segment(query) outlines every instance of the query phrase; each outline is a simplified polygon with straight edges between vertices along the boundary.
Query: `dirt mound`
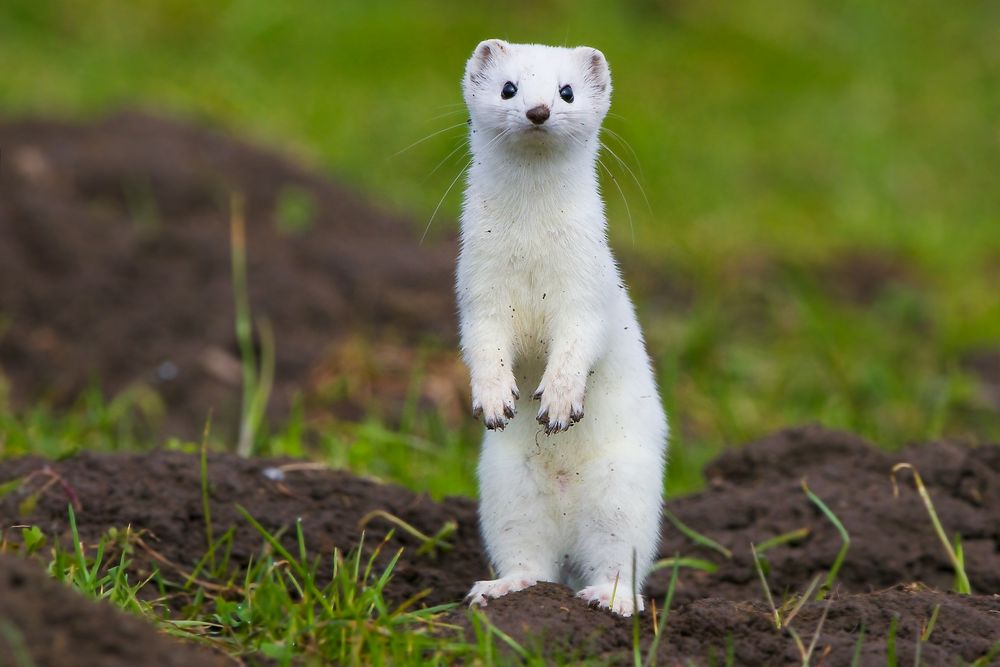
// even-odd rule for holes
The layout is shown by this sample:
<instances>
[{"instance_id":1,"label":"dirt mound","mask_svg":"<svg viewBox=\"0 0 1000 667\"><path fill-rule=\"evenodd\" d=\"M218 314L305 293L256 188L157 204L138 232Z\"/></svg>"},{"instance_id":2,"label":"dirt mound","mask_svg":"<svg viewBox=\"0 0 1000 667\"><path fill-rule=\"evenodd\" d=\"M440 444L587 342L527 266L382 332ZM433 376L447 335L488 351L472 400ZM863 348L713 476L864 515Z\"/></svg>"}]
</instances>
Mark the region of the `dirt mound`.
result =
<instances>
[{"instance_id":1,"label":"dirt mound","mask_svg":"<svg viewBox=\"0 0 1000 667\"><path fill-rule=\"evenodd\" d=\"M390 368L407 379L412 375L413 343L424 337L452 342L456 329L451 285L455 250L453 240L418 242L410 223L371 206L351 192L284 158L211 131L151 116L127 112L90 124L31 121L0 123L0 380L5 375L17 405L45 399L57 405L71 401L91 382L112 395L137 385L154 388L166 404L168 433L197 436L210 408L223 433L234 424L240 379L230 275L229 212L232 193L245 197L250 295L254 315L268 318L275 332L277 353L273 417L286 413L294 391L308 389L329 399L334 390L314 385L331 374L316 371L349 333L381 341L402 340L410 352L403 369ZM346 410L360 411L368 408L365 396L346 401ZM457 363L442 370L462 373Z\"/></svg>"},{"instance_id":2,"label":"dirt mound","mask_svg":"<svg viewBox=\"0 0 1000 667\"><path fill-rule=\"evenodd\" d=\"M887 663L888 628L897 616L896 649L898 664L914 665L918 636L939 605L936 627L920 651L923 665L955 665L959 658L970 661L986 655L1000 636L1000 600L985 596L964 597L914 586L899 586L878 592L836 596L825 610L825 602L808 602L796 616L793 625L808 646L824 612L826 616L811 664L830 666L850 665L855 651L859 652L858 666L884 667ZM802 658L790 633L776 631L770 607L763 601L750 600L741 602L709 597L672 607L657 652L660 665L726 664L726 654L731 652L735 665L802 665ZM547 653L569 659L600 658L616 664L632 664L634 648L632 623L605 612L595 612L563 586L543 584L492 602L487 612L492 623L528 648L542 646ZM654 635L650 613L640 616L640 653L644 660L649 654ZM863 627L865 633L859 650L858 642ZM472 626L464 617L457 621Z\"/></svg>"},{"instance_id":3,"label":"dirt mound","mask_svg":"<svg viewBox=\"0 0 1000 667\"><path fill-rule=\"evenodd\" d=\"M738 664L802 664L791 633L775 630L748 547L799 530L798 538L767 550L768 582L779 607L830 567L840 546L839 534L799 487L802 477L839 517L851 536L851 546L829 602L807 602L797 614L792 627L808 643L824 611L827 615L814 655L826 655L823 665L847 665L864 627L860 665L884 665L890 624L898 616L897 651L904 664L911 664L921 629L940 605L936 627L921 652L925 664L948 664L985 655L1000 633L1000 447L967 448L940 442L888 455L847 434L811 427L784 431L725 455L709 467L709 490L667 503L668 509L684 523L733 552L731 558L696 544L665 520L661 557L680 555L713 561L716 572L682 568L660 655L665 664L708 663L713 653L721 662L729 644ZM407 547L387 593L398 600L430 587L427 604L458 601L473 580L488 576L476 527L474 501L452 498L438 504L404 489L294 462L213 456L209 463L212 517L217 533L236 525L232 559L244 565L264 542L234 508L239 502L271 532L290 527L301 517L310 552L328 555L334 546L349 548L358 543L362 517L381 509L432 536L451 520L458 525L449 549L433 556L415 554L419 539L399 529L389 545ZM62 482L51 484L23 517L18 508L53 475L42 471L0 500L0 523L34 523L50 534L67 536L66 505L75 497L82 507L77 514L83 540L90 545L110 526L147 529L145 541L152 549L136 548L133 566L142 573L154 566L178 578L192 569L205 550L198 458L172 451L144 455L83 455L48 465ZM564 587L545 584L491 603L486 612L495 625L523 643L545 641L546 651L564 656L585 655L631 662L632 624L606 613L589 610ZM894 463L907 459L920 469L946 530L960 533L974 596L950 594L952 571L909 479L903 480L898 498L893 498L889 472ZM0 483L46 469L41 459L27 458L0 464ZM662 608L670 573L663 569L653 575L647 591ZM384 513L367 523L370 544L384 537L392 525ZM652 642L652 619L649 611L639 619L641 647ZM468 623L463 611L456 611L453 621Z\"/></svg>"},{"instance_id":4,"label":"dirt mound","mask_svg":"<svg viewBox=\"0 0 1000 667\"><path fill-rule=\"evenodd\" d=\"M449 520L457 524L452 549L434 557L415 555L422 541L398 529L392 545L407 547L398 565L390 595L399 602L427 588L433 589L427 601L431 604L454 601L464 595L469 582L487 570L479 546L474 500L455 498L439 504L403 488L356 477L348 473L282 459L244 459L229 454L208 457L211 518L217 539L231 526L236 526L231 553L232 565L242 568L263 548L263 538L238 510L240 505L270 533L283 533L286 547L297 552L294 525L300 518L310 554L330 556L336 546L346 551L358 544L364 528L368 545L378 544L395 525L383 515L360 521L376 509L404 521L428 535L435 535ZM0 464L0 481L35 475L14 492L0 499L0 525L31 523L71 545L67 505L78 501L76 516L81 541L94 546L109 528L130 526L141 533L142 543L132 553L134 571L146 575L155 567L181 578L192 571L207 549L199 457L177 452L160 451L147 454L82 454L54 464L32 456ZM59 482L40 495L33 494L54 478L49 471L58 475ZM25 498L36 498L30 513L21 517Z\"/></svg>"},{"instance_id":5,"label":"dirt mound","mask_svg":"<svg viewBox=\"0 0 1000 667\"><path fill-rule=\"evenodd\" d=\"M759 584L748 545L801 529L809 530L805 538L767 552L775 595L802 588L833 563L842 542L835 528L809 500L800 486L803 479L839 518L851 537L850 550L838 577L838 585L851 592L865 592L915 580L945 591L952 587L953 572L907 471L899 472L899 496L894 498L890 475L893 464L906 461L916 466L931 494L940 519L949 534L960 533L973 590L1000 593L1000 448L993 446L970 448L945 442L911 447L892 454L877 450L855 435L814 427L786 430L741 449L731 451L710 464L705 472L709 487L705 492L668 502L668 507L679 519L732 551L731 560L692 542L665 522L660 551L665 555L679 554L713 560L720 569L697 584L691 576L677 589L681 599L703 596L707 584L714 595L740 601ZM666 571L653 575L648 588L653 595L663 595L670 578Z\"/></svg>"},{"instance_id":6,"label":"dirt mound","mask_svg":"<svg viewBox=\"0 0 1000 667\"><path fill-rule=\"evenodd\" d=\"M19 558L0 555L0 665L34 665L38 667L89 667L95 665L106 667L133 667L137 665L152 667L222 667L233 664L231 660L209 649L170 639L145 622L104 603L95 603L54 580L38 564Z\"/></svg>"}]
</instances>

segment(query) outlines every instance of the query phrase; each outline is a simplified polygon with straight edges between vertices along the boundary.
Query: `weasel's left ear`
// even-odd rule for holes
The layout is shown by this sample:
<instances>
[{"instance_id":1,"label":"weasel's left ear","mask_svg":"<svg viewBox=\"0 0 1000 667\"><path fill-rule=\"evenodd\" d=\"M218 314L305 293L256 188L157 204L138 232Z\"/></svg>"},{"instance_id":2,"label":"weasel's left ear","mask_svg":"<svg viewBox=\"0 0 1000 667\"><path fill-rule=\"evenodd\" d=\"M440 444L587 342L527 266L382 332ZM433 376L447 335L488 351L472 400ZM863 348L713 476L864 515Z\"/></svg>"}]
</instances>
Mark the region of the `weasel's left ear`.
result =
<instances>
[{"instance_id":1,"label":"weasel's left ear","mask_svg":"<svg viewBox=\"0 0 1000 667\"><path fill-rule=\"evenodd\" d=\"M484 70L499 58L508 53L510 46L507 42L497 39L484 40L478 45L467 63L466 70L466 78L474 83L481 77Z\"/></svg>"},{"instance_id":2,"label":"weasel's left ear","mask_svg":"<svg viewBox=\"0 0 1000 667\"><path fill-rule=\"evenodd\" d=\"M611 85L610 71L608 63L603 53L599 50L588 47L579 47L577 50L579 58L582 60L585 71L585 81L601 94L610 93Z\"/></svg>"}]
</instances>

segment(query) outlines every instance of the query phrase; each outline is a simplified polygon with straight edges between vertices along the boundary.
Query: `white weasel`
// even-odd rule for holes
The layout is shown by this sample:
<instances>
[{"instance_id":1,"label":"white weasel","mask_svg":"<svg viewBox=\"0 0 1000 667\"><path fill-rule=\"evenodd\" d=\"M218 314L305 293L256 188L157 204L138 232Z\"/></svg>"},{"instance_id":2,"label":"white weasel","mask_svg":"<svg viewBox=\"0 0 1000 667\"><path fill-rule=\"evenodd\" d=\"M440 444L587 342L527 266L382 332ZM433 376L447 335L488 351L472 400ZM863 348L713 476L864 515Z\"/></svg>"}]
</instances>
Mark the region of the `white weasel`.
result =
<instances>
[{"instance_id":1,"label":"white weasel","mask_svg":"<svg viewBox=\"0 0 1000 667\"><path fill-rule=\"evenodd\" d=\"M562 48L490 40L479 43L466 67L462 88L470 115L471 162L461 218L461 246L456 277L462 351L471 375L473 412L487 425L479 466L481 531L498 579L476 582L468 596L474 605L544 581L564 582L579 590L577 596L626 616L643 607L639 592L654 557L659 537L667 423L635 313L609 248L596 168L600 126L610 106L610 72L604 54L590 47ZM541 401L536 418L514 418L520 384Z\"/></svg>"}]
</instances>

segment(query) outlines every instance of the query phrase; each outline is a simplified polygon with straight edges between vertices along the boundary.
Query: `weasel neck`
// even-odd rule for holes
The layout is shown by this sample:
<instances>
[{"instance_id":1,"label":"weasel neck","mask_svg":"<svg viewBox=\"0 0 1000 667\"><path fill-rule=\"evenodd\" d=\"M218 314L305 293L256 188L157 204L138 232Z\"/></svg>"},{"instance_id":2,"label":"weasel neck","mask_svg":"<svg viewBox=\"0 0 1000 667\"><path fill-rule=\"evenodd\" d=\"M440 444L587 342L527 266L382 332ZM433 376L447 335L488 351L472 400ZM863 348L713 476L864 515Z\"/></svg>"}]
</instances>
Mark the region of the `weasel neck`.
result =
<instances>
[{"instance_id":1,"label":"weasel neck","mask_svg":"<svg viewBox=\"0 0 1000 667\"><path fill-rule=\"evenodd\" d=\"M478 193L488 196L501 196L505 193L518 197L563 199L568 197L583 201L594 199L599 200L599 189L597 169L598 137L594 136L585 139L570 137L548 136L528 141L502 136L483 136L473 132L470 136L470 146L473 157L469 169L467 194L473 197Z\"/></svg>"},{"instance_id":2,"label":"weasel neck","mask_svg":"<svg viewBox=\"0 0 1000 667\"><path fill-rule=\"evenodd\" d=\"M462 216L463 242L478 238L489 238L491 246L506 238L513 247L551 248L553 239L573 240L574 245L602 249L606 244L606 220L596 167L598 141L596 135L587 141L563 137L539 137L552 140L549 146L542 142L517 141L501 144L503 137L491 144L472 139L473 160L470 166Z\"/></svg>"}]
</instances>

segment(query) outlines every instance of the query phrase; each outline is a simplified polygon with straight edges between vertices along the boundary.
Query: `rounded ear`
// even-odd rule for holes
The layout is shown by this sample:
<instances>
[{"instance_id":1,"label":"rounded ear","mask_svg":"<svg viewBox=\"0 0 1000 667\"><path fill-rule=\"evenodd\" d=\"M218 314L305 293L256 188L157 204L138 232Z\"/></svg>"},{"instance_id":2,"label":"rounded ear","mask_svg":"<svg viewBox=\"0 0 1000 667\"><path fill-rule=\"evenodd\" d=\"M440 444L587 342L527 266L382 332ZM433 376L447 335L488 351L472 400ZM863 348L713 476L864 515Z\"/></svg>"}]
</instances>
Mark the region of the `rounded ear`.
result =
<instances>
[{"instance_id":1,"label":"rounded ear","mask_svg":"<svg viewBox=\"0 0 1000 667\"><path fill-rule=\"evenodd\" d=\"M490 39L479 42L467 64L466 71L467 78L474 82L478 80L482 75L483 71L492 63L509 52L510 45L505 41L497 39Z\"/></svg>"},{"instance_id":2,"label":"rounded ear","mask_svg":"<svg viewBox=\"0 0 1000 667\"><path fill-rule=\"evenodd\" d=\"M610 68L604 55L600 50L589 47L579 47L577 51L583 63L585 74L585 81L600 93L609 93L611 86Z\"/></svg>"}]
</instances>

